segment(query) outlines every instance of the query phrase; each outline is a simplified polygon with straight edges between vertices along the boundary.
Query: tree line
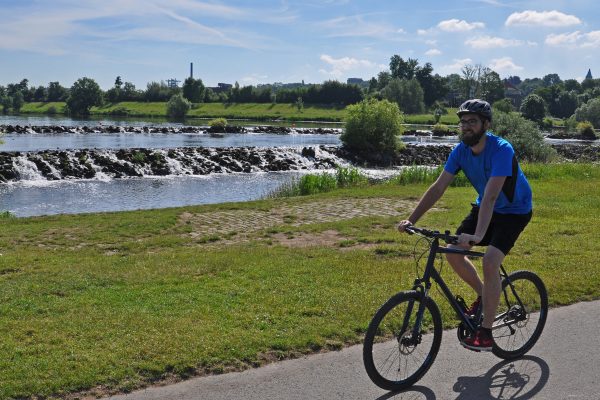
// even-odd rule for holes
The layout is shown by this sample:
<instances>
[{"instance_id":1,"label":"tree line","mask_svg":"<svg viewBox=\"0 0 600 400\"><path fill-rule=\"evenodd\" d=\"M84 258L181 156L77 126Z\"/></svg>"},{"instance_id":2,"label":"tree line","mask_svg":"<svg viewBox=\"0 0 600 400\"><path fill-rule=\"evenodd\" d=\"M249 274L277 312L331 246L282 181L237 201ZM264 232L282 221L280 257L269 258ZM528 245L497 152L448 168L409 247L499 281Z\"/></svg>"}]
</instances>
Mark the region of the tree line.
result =
<instances>
[{"instance_id":1,"label":"tree line","mask_svg":"<svg viewBox=\"0 0 600 400\"><path fill-rule=\"evenodd\" d=\"M69 88L64 87L58 82L51 82L46 86L30 86L27 79L0 87L0 102L4 112L18 112L26 102L66 102L67 113L76 114L87 114L92 106L129 101L156 102L169 102L179 105L183 112L193 103L278 103L297 104L300 109L305 104L313 104L343 107L360 102L365 99L387 100L397 104L403 113L416 114L427 112L442 113L448 107L456 107L465 99L478 97L486 100L502 111L520 111L527 118L541 124L549 124L548 117L580 121L585 120L600 128L600 79L587 79L580 83L574 79L563 80L556 74L548 74L542 78L524 79L514 75L502 80L498 73L482 65L467 65L462 68L461 73L444 76L435 73L431 62L420 65L417 59L406 59L394 54L390 59L389 68L361 85L343 83L332 80L317 84L301 84L291 87L282 87L274 85L241 86L237 83L224 90L214 90L204 85L201 79L187 78L181 87L171 87L164 82L149 82L144 90L137 89L133 83L123 81L120 76L116 77L113 87L104 92L92 78L80 78Z\"/></svg>"}]
</instances>

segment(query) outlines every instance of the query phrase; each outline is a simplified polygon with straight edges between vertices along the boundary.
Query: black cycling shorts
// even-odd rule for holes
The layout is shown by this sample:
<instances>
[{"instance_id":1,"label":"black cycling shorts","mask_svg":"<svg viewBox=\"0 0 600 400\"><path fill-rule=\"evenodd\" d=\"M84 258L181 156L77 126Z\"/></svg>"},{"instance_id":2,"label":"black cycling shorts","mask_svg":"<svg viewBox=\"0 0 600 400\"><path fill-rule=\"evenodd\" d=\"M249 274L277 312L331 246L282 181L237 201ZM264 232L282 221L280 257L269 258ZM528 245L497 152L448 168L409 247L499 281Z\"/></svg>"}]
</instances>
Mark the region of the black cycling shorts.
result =
<instances>
[{"instance_id":1,"label":"black cycling shorts","mask_svg":"<svg viewBox=\"0 0 600 400\"><path fill-rule=\"evenodd\" d=\"M505 256L511 250L520 234L528 224L532 216L532 212L525 214L502 214L494 212L491 219L490 224L483 239L478 245L485 246L491 245L499 249ZM461 233L474 234L476 229L478 219L479 207L474 205L471 211L458 228L455 234L460 235Z\"/></svg>"}]
</instances>

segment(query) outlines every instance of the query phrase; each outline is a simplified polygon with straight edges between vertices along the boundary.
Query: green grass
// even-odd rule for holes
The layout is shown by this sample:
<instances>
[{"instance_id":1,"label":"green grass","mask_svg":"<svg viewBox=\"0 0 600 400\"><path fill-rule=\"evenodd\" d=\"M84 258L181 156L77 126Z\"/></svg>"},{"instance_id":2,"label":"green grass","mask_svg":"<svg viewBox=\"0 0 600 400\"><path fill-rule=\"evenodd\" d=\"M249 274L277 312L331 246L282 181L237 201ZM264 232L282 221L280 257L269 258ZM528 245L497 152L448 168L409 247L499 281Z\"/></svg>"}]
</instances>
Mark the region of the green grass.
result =
<instances>
[{"instance_id":1,"label":"green grass","mask_svg":"<svg viewBox=\"0 0 600 400\"><path fill-rule=\"evenodd\" d=\"M301 205L310 211L314 201L356 198L381 198L416 201L427 187L427 183L365 185L304 197L147 211L3 219L0 242L0 399L57 396L101 386L107 390L127 391L173 375L183 377L206 372L225 372L325 349L334 349L360 342L369 321L378 306L397 291L408 288L414 280L414 266L411 254L416 238L396 233L395 225L399 217L367 217L298 226L296 215L286 214L282 225L249 234L248 241L223 244L244 230L194 238L194 225L180 218L186 213L208 213L219 211L258 213L288 204ZM587 164L527 165L525 169L533 175L534 217L506 262L509 270L532 269L544 279L553 306L600 298L600 271L597 260L600 249L597 231L600 220L600 166ZM434 210L425 216L420 225L441 229L454 229L469 209L476 193L469 187L451 187ZM335 245L290 248L277 244L274 235L282 232L289 237L334 230L342 236ZM452 289L470 298L468 289L445 267L444 275ZM448 305L439 301L448 329L456 324ZM402 209L404 217L412 210Z\"/></svg>"},{"instance_id":2,"label":"green grass","mask_svg":"<svg viewBox=\"0 0 600 400\"><path fill-rule=\"evenodd\" d=\"M229 104L217 103L205 103L201 104L195 104L189 112L186 118L217 118L263 120L312 121L320 121L343 122L346 116L346 112L344 107L321 105L305 105L301 111L293 104L274 104L252 103ZM94 107L90 110L92 115L99 116L166 117L166 102L120 102L99 107ZM48 114L50 107L54 107L57 113L64 113L65 102L57 102L47 103L33 102L24 104L20 113L31 114ZM434 125L434 114L404 115L405 123L410 124L423 124ZM458 118L450 108L449 114L442 116L440 122L449 125L454 125L458 124Z\"/></svg>"}]
</instances>

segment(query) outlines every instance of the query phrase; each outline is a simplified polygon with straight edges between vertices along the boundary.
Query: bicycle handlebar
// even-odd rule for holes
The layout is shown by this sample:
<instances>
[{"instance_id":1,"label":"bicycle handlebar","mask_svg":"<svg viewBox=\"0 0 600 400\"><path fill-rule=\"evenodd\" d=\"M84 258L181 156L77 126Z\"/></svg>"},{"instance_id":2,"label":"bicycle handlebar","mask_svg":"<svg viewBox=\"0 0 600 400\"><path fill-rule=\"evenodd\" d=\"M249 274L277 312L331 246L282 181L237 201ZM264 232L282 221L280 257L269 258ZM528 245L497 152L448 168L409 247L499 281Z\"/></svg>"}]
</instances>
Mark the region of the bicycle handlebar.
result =
<instances>
[{"instance_id":1,"label":"bicycle handlebar","mask_svg":"<svg viewBox=\"0 0 600 400\"><path fill-rule=\"evenodd\" d=\"M440 239L449 244L458 244L458 236L452 235L451 236L450 231L446 230L443 234L438 231L431 230L415 227L417 226L410 225L405 228L405 231L409 234L419 234L426 237Z\"/></svg>"}]
</instances>

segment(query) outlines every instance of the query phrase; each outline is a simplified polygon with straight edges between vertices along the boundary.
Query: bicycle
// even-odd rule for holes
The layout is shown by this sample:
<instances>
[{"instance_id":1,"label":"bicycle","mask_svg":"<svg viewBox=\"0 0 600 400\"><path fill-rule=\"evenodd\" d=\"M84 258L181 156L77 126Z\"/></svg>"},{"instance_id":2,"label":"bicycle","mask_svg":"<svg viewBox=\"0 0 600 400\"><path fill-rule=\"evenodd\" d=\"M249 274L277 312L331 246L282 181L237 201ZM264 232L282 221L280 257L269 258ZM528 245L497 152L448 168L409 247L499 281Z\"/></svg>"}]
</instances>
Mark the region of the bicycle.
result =
<instances>
[{"instance_id":1,"label":"bicycle","mask_svg":"<svg viewBox=\"0 0 600 400\"><path fill-rule=\"evenodd\" d=\"M433 280L437 284L455 312L460 322L457 331L458 340L462 341L475 332L482 320L481 304L475 315L467 315L466 305L460 296L454 296L435 266L435 259L442 254L460 254L475 258L483 257L484 253L441 246L440 241L456 245L459 237L436 231L411 226L406 228L407 233L423 236L429 243L429 253L422 277L417 276L411 290L397 293L381 306L368 326L363 347L363 361L367 374L376 385L386 390L399 391L410 387L423 377L432 365L439 351L442 337L442 319L438 306L429 294ZM509 273L501 265L502 289L500 303L492 328L494 343L492 351L497 357L508 360L519 358L531 349L541 335L547 317L548 307L547 291L541 278L531 271L522 270Z\"/></svg>"}]
</instances>

